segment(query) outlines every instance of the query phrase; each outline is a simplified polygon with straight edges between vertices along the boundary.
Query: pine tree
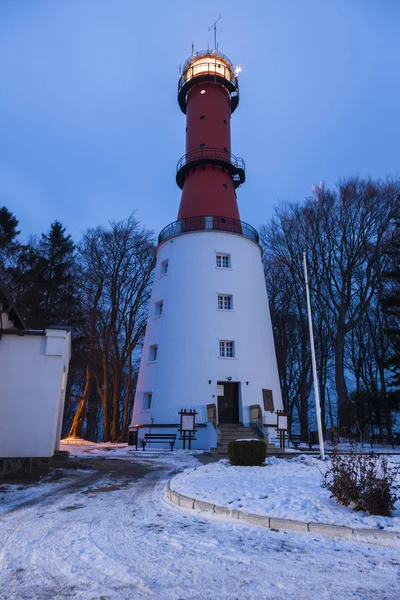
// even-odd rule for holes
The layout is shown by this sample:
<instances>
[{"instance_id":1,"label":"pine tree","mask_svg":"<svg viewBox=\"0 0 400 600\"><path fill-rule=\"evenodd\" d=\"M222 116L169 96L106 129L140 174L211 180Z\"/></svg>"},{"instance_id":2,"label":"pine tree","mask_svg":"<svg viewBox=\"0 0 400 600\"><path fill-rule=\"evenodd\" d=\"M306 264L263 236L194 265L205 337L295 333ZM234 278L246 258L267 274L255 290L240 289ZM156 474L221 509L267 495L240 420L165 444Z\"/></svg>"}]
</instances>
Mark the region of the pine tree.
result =
<instances>
[{"instance_id":1,"label":"pine tree","mask_svg":"<svg viewBox=\"0 0 400 600\"><path fill-rule=\"evenodd\" d=\"M66 234L65 228L59 221L55 221L47 234L42 234L40 240L32 239L21 251L17 267L13 271L13 276L18 292L18 305L29 327L41 329L53 325L71 325L78 319L78 301L74 286L74 255L75 247L70 235Z\"/></svg>"}]
</instances>

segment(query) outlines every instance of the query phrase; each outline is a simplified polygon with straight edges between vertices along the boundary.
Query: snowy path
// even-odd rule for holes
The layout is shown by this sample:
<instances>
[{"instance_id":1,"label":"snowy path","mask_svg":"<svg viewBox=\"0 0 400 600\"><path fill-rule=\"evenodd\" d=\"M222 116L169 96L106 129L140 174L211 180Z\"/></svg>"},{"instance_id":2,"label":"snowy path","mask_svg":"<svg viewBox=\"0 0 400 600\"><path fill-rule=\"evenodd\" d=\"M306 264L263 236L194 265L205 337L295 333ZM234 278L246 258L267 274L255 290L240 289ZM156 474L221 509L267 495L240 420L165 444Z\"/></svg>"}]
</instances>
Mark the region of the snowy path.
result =
<instances>
[{"instance_id":1,"label":"snowy path","mask_svg":"<svg viewBox=\"0 0 400 600\"><path fill-rule=\"evenodd\" d=\"M343 600L348 598L367 599L398 599L400 595L400 554L398 548L372 546L350 542L338 542L322 537L277 533L226 520L205 517L170 507L161 498L166 481L179 467L194 465L195 458L161 456L156 459L145 459L137 455L123 460L93 460L93 466L100 469L98 476L78 489L59 490L36 504L24 506L0 517L0 599L5 600L55 600L63 598L110 600L138 598L171 599L250 599Z\"/></svg>"}]
</instances>

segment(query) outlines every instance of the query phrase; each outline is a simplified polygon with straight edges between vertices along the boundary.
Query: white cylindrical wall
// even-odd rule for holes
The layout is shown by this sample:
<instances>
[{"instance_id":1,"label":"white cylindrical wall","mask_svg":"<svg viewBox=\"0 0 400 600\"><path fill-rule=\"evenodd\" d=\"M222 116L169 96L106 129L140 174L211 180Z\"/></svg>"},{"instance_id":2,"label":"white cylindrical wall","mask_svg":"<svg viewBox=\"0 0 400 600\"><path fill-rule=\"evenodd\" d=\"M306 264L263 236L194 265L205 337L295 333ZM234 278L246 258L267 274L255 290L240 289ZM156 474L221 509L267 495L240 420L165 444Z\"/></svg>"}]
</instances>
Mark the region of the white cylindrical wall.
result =
<instances>
[{"instance_id":1,"label":"white cylindrical wall","mask_svg":"<svg viewBox=\"0 0 400 600\"><path fill-rule=\"evenodd\" d=\"M183 408L196 408L199 412L199 421L206 421L206 404L217 403L217 381L239 382L239 420L245 423L249 421L248 406L257 404L263 407L262 389L272 390L275 410L283 408L260 247L241 235L212 231L202 231L181 235L163 243L158 249L155 275L132 420L132 425L150 423L152 418L155 424L179 423L178 411ZM235 341L235 358L221 358L219 355L219 340ZM231 295L233 300L233 310L218 310L218 294ZM230 268L220 268L216 266L216 254L229 254ZM146 394L152 394L151 410L146 409ZM157 345L157 360L153 361L151 346ZM162 302L162 315L158 317L160 302ZM165 260L169 264L165 273Z\"/></svg>"}]
</instances>

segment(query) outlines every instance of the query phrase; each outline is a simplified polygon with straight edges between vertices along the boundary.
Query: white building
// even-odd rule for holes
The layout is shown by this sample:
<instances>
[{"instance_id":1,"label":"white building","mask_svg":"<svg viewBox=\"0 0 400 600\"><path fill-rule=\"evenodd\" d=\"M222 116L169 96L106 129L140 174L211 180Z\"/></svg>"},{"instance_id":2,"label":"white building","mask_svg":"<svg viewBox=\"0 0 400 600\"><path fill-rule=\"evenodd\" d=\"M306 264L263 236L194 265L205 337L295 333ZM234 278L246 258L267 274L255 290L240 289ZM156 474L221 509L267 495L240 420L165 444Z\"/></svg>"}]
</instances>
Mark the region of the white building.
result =
<instances>
[{"instance_id":1,"label":"white building","mask_svg":"<svg viewBox=\"0 0 400 600\"><path fill-rule=\"evenodd\" d=\"M155 275L131 426L131 442L148 434L177 433L180 409L194 409L197 413L198 429L193 447L210 449L221 443L221 432L227 428L242 437L249 425L259 434L268 433L267 424L276 424L275 411L283 408L260 248L256 230L240 220L235 190L245 179L244 162L230 153L230 117L238 103L239 95L237 76L227 58L220 54L205 52L190 58L184 67L178 90L178 102L187 116L186 153L178 163L177 182L183 191L177 220L160 233Z\"/></svg>"},{"instance_id":2,"label":"white building","mask_svg":"<svg viewBox=\"0 0 400 600\"><path fill-rule=\"evenodd\" d=\"M39 331L27 330L4 288L0 285L0 318L1 322L0 341L0 459L9 458L18 458L51 457L59 447L61 432L67 379L71 348L71 335L67 328L53 328Z\"/></svg>"}]
</instances>

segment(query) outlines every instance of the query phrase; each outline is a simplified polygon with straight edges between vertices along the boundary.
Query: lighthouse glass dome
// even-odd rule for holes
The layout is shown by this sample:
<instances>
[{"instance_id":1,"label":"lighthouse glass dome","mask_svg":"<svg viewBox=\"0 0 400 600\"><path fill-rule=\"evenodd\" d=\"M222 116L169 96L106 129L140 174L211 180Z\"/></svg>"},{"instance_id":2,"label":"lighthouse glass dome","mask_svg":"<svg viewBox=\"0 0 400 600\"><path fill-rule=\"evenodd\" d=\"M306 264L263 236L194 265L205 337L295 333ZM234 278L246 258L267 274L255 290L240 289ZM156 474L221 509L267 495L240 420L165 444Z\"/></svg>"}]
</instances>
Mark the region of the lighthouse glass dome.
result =
<instances>
[{"instance_id":1,"label":"lighthouse glass dome","mask_svg":"<svg viewBox=\"0 0 400 600\"><path fill-rule=\"evenodd\" d=\"M214 55L206 55L195 59L186 69L183 74L185 81L187 81L193 77L205 74L216 74L223 77L228 80L231 81L235 76L231 66L229 66L226 62Z\"/></svg>"}]
</instances>

